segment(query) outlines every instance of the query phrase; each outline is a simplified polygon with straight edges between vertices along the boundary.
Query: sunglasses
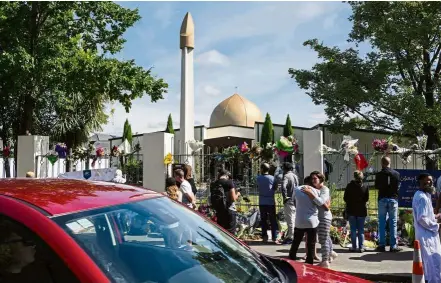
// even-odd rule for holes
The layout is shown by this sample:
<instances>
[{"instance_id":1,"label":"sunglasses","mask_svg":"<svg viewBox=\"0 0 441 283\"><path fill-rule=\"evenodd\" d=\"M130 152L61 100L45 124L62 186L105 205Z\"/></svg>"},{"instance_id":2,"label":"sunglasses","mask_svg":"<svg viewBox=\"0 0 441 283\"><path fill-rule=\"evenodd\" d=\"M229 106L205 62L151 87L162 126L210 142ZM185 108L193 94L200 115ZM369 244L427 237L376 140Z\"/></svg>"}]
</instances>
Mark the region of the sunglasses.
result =
<instances>
[{"instance_id":1,"label":"sunglasses","mask_svg":"<svg viewBox=\"0 0 441 283\"><path fill-rule=\"evenodd\" d=\"M11 240L3 242L2 244L18 243L22 242L24 246L34 246L36 245L34 241L30 240L22 239L13 239L15 240Z\"/></svg>"}]
</instances>

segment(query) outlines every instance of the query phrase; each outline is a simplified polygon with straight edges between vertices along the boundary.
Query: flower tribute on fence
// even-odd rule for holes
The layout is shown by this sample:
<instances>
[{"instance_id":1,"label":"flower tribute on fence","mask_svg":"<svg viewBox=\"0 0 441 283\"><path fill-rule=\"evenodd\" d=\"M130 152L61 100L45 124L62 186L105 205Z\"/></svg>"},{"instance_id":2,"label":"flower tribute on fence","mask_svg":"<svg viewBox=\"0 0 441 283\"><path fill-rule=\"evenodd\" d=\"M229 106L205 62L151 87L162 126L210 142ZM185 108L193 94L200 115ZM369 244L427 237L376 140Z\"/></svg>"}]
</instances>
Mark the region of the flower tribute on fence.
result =
<instances>
[{"instance_id":1,"label":"flower tribute on fence","mask_svg":"<svg viewBox=\"0 0 441 283\"><path fill-rule=\"evenodd\" d=\"M299 153L299 145L297 139L293 136L286 137L282 136L277 142L273 143L269 143L263 147L258 143L251 147L245 142L239 145L226 148L220 153L215 153L215 157L217 161L222 162L228 162L236 158L247 158L252 160L256 160L261 159L261 160L270 161L274 159L275 155L279 156L284 158L290 155L297 154Z\"/></svg>"},{"instance_id":2,"label":"flower tribute on fence","mask_svg":"<svg viewBox=\"0 0 441 283\"><path fill-rule=\"evenodd\" d=\"M63 158L64 160L67 156L67 151L68 151L67 147L65 143L57 143L55 146L54 151L58 154L58 158Z\"/></svg>"}]
</instances>

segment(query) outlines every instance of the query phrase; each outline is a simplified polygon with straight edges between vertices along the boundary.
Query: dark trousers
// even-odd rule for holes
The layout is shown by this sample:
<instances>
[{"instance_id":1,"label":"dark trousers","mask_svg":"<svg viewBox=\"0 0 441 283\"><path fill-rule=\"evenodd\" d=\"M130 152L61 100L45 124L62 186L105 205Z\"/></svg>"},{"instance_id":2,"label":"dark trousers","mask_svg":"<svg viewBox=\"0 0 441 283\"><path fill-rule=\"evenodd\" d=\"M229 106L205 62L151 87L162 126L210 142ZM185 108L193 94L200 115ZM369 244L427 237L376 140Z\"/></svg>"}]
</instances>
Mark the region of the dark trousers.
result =
<instances>
[{"instance_id":1,"label":"dark trousers","mask_svg":"<svg viewBox=\"0 0 441 283\"><path fill-rule=\"evenodd\" d=\"M227 210L220 211L216 213L217 221L218 224L222 227L227 230L232 234L234 235L236 234L237 222L237 213L238 212L227 209Z\"/></svg>"},{"instance_id":2,"label":"dark trousers","mask_svg":"<svg viewBox=\"0 0 441 283\"><path fill-rule=\"evenodd\" d=\"M262 236L265 240L267 237L268 223L268 219L269 217L271 227L272 239L276 241L278 226L276 216L276 209L275 205L260 205L259 207L261 218Z\"/></svg>"},{"instance_id":3,"label":"dark trousers","mask_svg":"<svg viewBox=\"0 0 441 283\"><path fill-rule=\"evenodd\" d=\"M289 256L292 260L296 260L297 257L297 253L299 246L303 239L305 232L307 236L306 248L307 252L307 258L305 262L311 264L313 264L314 258L314 251L316 242L317 234L317 228L307 228L303 229L299 228L295 228L294 231L294 238L290 249Z\"/></svg>"}]
</instances>

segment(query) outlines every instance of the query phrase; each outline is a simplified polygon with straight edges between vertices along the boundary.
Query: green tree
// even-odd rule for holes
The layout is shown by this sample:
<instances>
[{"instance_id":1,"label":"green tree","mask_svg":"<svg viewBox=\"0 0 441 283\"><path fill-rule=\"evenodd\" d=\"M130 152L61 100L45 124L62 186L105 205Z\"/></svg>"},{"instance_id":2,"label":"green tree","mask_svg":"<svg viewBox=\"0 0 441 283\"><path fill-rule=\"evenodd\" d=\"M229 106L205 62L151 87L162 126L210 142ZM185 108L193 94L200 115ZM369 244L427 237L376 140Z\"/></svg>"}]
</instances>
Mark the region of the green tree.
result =
<instances>
[{"instance_id":1,"label":"green tree","mask_svg":"<svg viewBox=\"0 0 441 283\"><path fill-rule=\"evenodd\" d=\"M263 126L261 136L260 143L264 148L268 143L272 143L274 139L274 134L273 125L269 113L267 113L266 116Z\"/></svg>"},{"instance_id":2,"label":"green tree","mask_svg":"<svg viewBox=\"0 0 441 283\"><path fill-rule=\"evenodd\" d=\"M132 135L132 131L131 126L128 120L128 119L125 120L122 138L123 141L127 139L128 143L132 146L133 139Z\"/></svg>"},{"instance_id":3,"label":"green tree","mask_svg":"<svg viewBox=\"0 0 441 283\"><path fill-rule=\"evenodd\" d=\"M123 34L140 19L138 10L124 8L113 2L64 2L39 2L0 2L0 134L2 139L23 134L28 130L32 133L51 136L51 138L64 141L69 147L73 147L87 140L90 132L100 130L101 125L107 121L106 104L113 101L121 103L129 112L132 100L148 94L153 102L161 99L168 85L161 79L153 76L150 69L146 70L136 65L134 60L118 60L112 57L123 49L125 41Z\"/></svg>"},{"instance_id":4,"label":"green tree","mask_svg":"<svg viewBox=\"0 0 441 283\"><path fill-rule=\"evenodd\" d=\"M292 136L294 134L294 130L293 130L289 114L288 113L286 120L283 130L283 136L288 137L288 136Z\"/></svg>"},{"instance_id":5,"label":"green tree","mask_svg":"<svg viewBox=\"0 0 441 283\"><path fill-rule=\"evenodd\" d=\"M427 148L431 149L440 145L441 115L440 77L441 67L441 2L388 2L350 2L352 13L350 20L353 25L347 41L355 45L345 50L335 47L327 47L316 39L306 41L303 45L308 46L318 53L321 62L314 65L311 70L303 70L289 69L289 72L296 81L300 88L305 90L315 104L325 105L325 111L328 117L327 123L334 126L334 130L340 129L347 131L357 125L350 118L350 113L366 121L372 128L413 135L424 134L428 136ZM360 46L371 46L371 51L364 55L360 50Z\"/></svg>"},{"instance_id":6,"label":"green tree","mask_svg":"<svg viewBox=\"0 0 441 283\"><path fill-rule=\"evenodd\" d=\"M174 131L172 118L171 114L169 114L167 122L167 126L165 132L168 133L172 134L176 133Z\"/></svg>"}]
</instances>

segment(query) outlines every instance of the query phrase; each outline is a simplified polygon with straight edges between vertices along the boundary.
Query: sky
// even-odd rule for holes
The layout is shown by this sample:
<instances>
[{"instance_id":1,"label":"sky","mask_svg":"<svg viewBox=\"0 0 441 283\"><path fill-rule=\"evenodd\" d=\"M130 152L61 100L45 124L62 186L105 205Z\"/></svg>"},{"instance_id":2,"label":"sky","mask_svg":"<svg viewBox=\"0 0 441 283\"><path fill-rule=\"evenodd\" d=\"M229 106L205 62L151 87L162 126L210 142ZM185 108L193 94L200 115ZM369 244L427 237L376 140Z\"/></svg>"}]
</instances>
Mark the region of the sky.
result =
<instances>
[{"instance_id":1,"label":"sky","mask_svg":"<svg viewBox=\"0 0 441 283\"><path fill-rule=\"evenodd\" d=\"M145 68L151 68L154 75L163 78L169 85L168 92L162 100L152 104L148 95L134 101L130 113L126 113L123 107L117 103L109 105L109 109L114 108L115 112L101 131L110 134L121 135L124 122L127 118L131 124L133 133L146 133L165 129L168 115L172 115L175 128L179 128L180 70L179 32L182 21L187 12L191 12L195 25L194 75L195 81L195 125L208 125L212 110L222 101L236 92L254 102L260 109L263 116L269 112L274 124L284 124L288 113L294 126L309 127L327 120L322 107L314 105L305 91L300 89L288 73L288 68L309 69L318 61L316 53L303 45L306 40L316 38L328 45L338 46L344 48L351 24L348 20L350 13L350 5L339 2L117 2L123 6L129 8L138 8L142 19L125 33L126 42L123 51L116 55L117 59L126 60L134 59L137 64Z\"/></svg>"}]
</instances>

